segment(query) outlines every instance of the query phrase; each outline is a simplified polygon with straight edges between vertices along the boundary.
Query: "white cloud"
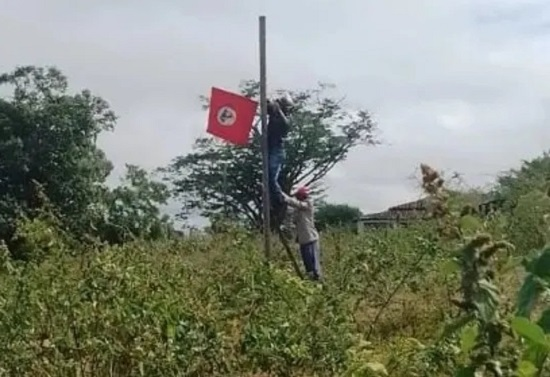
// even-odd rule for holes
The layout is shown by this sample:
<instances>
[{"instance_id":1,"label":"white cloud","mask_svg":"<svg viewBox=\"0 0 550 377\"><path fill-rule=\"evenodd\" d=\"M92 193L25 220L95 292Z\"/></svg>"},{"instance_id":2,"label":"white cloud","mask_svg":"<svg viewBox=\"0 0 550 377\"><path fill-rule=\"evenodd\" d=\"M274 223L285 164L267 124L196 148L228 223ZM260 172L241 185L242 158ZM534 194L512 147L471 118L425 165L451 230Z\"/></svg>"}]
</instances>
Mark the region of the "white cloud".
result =
<instances>
[{"instance_id":1,"label":"white cloud","mask_svg":"<svg viewBox=\"0 0 550 377\"><path fill-rule=\"evenodd\" d=\"M102 143L110 158L120 167L125 161L154 168L189 150L193 140L204 132L206 115L201 111L198 96L207 93L212 85L235 89L241 79L258 77L257 15L266 14L268 25L268 88L308 88L323 80L337 84L339 94L346 94L350 107L367 107L375 115L387 144L373 149L357 149L328 179L330 199L356 204L366 211L375 211L419 195L410 177L422 161L442 169L462 172L471 184L484 184L500 171L542 152L550 143L550 135L546 127L550 97L550 6L541 1L481 0L421 1L391 0L375 2L352 0L344 2L303 0L271 2L252 0L221 2L202 0L146 2L142 1L22 0L18 2L0 0L0 38L3 42L0 70L9 70L18 64L55 64L68 75L74 88L88 87L108 100L121 118L116 133L103 137Z\"/></svg>"}]
</instances>

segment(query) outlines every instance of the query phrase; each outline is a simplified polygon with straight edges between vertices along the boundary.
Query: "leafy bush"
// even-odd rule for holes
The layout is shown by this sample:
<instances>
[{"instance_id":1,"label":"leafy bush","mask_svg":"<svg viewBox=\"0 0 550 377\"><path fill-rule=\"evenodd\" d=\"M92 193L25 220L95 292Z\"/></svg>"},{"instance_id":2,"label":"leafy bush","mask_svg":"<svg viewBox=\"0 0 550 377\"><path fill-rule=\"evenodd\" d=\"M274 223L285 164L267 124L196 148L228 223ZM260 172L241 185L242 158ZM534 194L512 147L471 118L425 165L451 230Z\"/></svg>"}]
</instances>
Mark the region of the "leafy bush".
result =
<instances>
[{"instance_id":1,"label":"leafy bush","mask_svg":"<svg viewBox=\"0 0 550 377\"><path fill-rule=\"evenodd\" d=\"M7 375L112 375L122 376L145 375L186 375L193 376L216 375L242 375L248 372L262 371L291 376L304 371L327 376L337 374L344 369L348 350L354 343L351 320L339 295L296 279L287 271L272 268L266 269L255 249L255 241L244 234L234 234L233 242L228 242L226 237L202 239L208 250L193 250L197 240L162 244L134 244L68 256L63 246L52 244L49 257L42 262L31 262L21 266L3 278L0 306L0 369ZM34 229L47 235L51 229Z\"/></svg>"},{"instance_id":2,"label":"leafy bush","mask_svg":"<svg viewBox=\"0 0 550 377\"><path fill-rule=\"evenodd\" d=\"M16 234L19 256L14 262L4 244L0 245L0 376L350 376L544 376L549 372L546 361L550 350L550 311L544 301L550 291L550 249L543 246L547 239L547 199L541 192L521 197L512 217L502 214L483 218L474 213L465 213L449 201L442 180L432 168L424 166L422 184L431 197L432 219L403 228L371 231L359 234L338 230L326 230L321 243L326 282L322 285L298 279L281 250L269 266L264 263L259 236L232 224L220 223L208 233L161 241L138 240L120 245L80 244L64 232L54 216L45 214L19 221Z\"/></svg>"}]
</instances>

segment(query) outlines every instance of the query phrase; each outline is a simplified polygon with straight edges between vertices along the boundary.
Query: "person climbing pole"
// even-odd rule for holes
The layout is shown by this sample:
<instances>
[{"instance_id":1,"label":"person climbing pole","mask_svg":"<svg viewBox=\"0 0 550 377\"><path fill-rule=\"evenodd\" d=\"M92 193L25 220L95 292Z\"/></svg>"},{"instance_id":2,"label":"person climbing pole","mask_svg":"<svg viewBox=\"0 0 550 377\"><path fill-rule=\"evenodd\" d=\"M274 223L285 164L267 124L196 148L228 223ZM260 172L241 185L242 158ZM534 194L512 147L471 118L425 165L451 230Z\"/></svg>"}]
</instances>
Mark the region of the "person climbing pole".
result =
<instances>
[{"instance_id":1,"label":"person climbing pole","mask_svg":"<svg viewBox=\"0 0 550 377\"><path fill-rule=\"evenodd\" d=\"M301 257L307 274L310 279L317 281L322 280L321 271L319 235L314 222L314 206L313 202L310 198L308 187L301 187L294 193L294 197L289 196L283 192L283 198L286 203L295 209L294 214L294 221L296 226L297 240L299 244Z\"/></svg>"},{"instance_id":2,"label":"person climbing pole","mask_svg":"<svg viewBox=\"0 0 550 377\"><path fill-rule=\"evenodd\" d=\"M269 119L267 127L268 149L269 185L271 206L275 213L275 217L280 219L283 218L286 211L283 195L283 191L279 183L279 178L285 158L285 151L284 142L290 128L290 124L288 118L294 106L292 99L287 95L268 101L267 111Z\"/></svg>"}]
</instances>

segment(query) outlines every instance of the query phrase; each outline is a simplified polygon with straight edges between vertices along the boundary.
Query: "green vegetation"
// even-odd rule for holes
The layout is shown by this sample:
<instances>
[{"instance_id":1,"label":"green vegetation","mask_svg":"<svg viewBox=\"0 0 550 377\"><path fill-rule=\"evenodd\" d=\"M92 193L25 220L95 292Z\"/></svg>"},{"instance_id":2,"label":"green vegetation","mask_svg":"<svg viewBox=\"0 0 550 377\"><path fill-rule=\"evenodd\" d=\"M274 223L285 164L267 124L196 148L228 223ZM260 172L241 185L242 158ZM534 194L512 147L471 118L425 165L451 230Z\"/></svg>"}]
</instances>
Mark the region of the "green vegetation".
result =
<instances>
[{"instance_id":1,"label":"green vegetation","mask_svg":"<svg viewBox=\"0 0 550 377\"><path fill-rule=\"evenodd\" d=\"M434 219L408 228L353 234L341 230L323 233L325 286L296 279L282 250L269 268L262 262L261 243L255 233L237 227L214 234L196 235L177 240L153 241L137 240L118 246L82 245L60 229L51 217L45 215L19 224L18 237L31 262L14 261L3 251L0 296L0 365L5 375L64 375L131 376L135 375L304 376L374 376L379 375L474 376L474 370L486 370L489 376L542 376L550 345L549 311L542 300L550 285L550 249L520 250L504 240L511 226L519 221L536 223L537 211L519 211L512 216L502 212L487 219L468 214L470 222L460 217L460 208L446 201L446 192L438 175L427 167L424 171L424 188L432 197ZM525 234L524 244L548 237L548 227L540 226Z\"/></svg>"},{"instance_id":2,"label":"green vegetation","mask_svg":"<svg viewBox=\"0 0 550 377\"><path fill-rule=\"evenodd\" d=\"M356 229L358 220L362 215L361 209L345 204L337 204L324 202L318 204L316 207L315 219L317 228L322 231L328 228L337 228L351 230Z\"/></svg>"},{"instance_id":3,"label":"green vegetation","mask_svg":"<svg viewBox=\"0 0 550 377\"><path fill-rule=\"evenodd\" d=\"M401 229L371 230L357 234L328 220L322 233L323 267L327 282L322 285L298 279L280 244L270 266L264 263L260 236L247 218L249 212L229 211L230 222L223 219L225 201L203 208L218 220L208 232L176 237L171 224L157 208L169 198L168 189L139 167L128 166L126 178L119 187L109 188L104 182L112 167L94 143L98 132L114 125L114 117L105 102L85 92L75 96L66 93L66 81L58 71L30 67L0 77L0 81L14 86L12 98L0 100L0 155L5 156L0 165L0 376L355 376L451 376L462 377L495 376L540 377L550 375L550 308L546 300L550 289L550 206L548 170L550 155L544 155L503 176L494 188L494 196L505 200L495 213L485 214L475 211L480 196L447 190L444 181L434 169L421 165L423 189L430 198L430 219Z\"/></svg>"},{"instance_id":4,"label":"green vegetation","mask_svg":"<svg viewBox=\"0 0 550 377\"><path fill-rule=\"evenodd\" d=\"M151 180L148 174L139 167L129 166L124 184L113 190L106 185L106 179L114 167L95 143L99 133L114 129L116 116L110 109L107 102L85 90L74 95L68 92L68 80L55 68L20 67L9 73L0 75L0 86L12 89L11 96L0 99L0 236L8 244L13 257L23 258L15 233L17 221L23 218L35 218L46 205L72 236L84 242L94 238L110 243L117 243L136 237L148 239L171 232L171 224L159 213L158 206L165 203L169 196L166 186Z\"/></svg>"}]
</instances>

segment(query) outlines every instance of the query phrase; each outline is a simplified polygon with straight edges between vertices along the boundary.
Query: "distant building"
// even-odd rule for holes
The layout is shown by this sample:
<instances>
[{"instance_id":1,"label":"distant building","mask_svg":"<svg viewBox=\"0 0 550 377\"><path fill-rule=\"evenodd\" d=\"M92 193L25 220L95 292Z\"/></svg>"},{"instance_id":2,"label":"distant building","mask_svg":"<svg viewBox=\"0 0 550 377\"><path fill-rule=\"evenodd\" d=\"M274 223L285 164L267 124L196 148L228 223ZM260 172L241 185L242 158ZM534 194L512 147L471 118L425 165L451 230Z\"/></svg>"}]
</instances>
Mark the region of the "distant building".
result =
<instances>
[{"instance_id":1,"label":"distant building","mask_svg":"<svg viewBox=\"0 0 550 377\"><path fill-rule=\"evenodd\" d=\"M385 211L366 215L361 217L358 222L358 231L361 231L365 228L392 228L403 224L407 224L413 221L425 218L428 213L429 199L428 197L391 207Z\"/></svg>"},{"instance_id":2,"label":"distant building","mask_svg":"<svg viewBox=\"0 0 550 377\"><path fill-rule=\"evenodd\" d=\"M393 228L399 225L405 225L415 221L425 219L429 214L430 197L426 197L421 199L394 206L389 208L385 211L376 213L368 214L362 217L358 220L357 229L360 232L366 228ZM504 200L487 194L482 200L483 201L472 209L484 217L498 210L504 202Z\"/></svg>"}]
</instances>

